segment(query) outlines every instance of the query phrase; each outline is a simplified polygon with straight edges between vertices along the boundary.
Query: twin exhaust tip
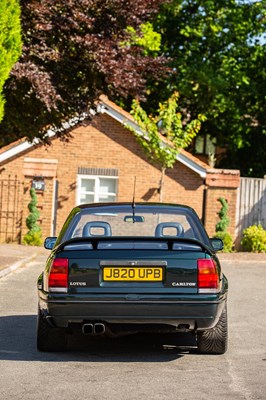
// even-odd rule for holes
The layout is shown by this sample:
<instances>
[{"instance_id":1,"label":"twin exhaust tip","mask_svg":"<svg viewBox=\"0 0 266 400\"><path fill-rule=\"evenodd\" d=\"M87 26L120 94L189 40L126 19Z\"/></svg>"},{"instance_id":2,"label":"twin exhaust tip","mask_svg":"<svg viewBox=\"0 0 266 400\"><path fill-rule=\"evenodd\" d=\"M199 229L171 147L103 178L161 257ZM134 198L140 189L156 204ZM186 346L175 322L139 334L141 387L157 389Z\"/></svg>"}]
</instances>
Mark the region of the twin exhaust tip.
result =
<instances>
[{"instance_id":1,"label":"twin exhaust tip","mask_svg":"<svg viewBox=\"0 0 266 400\"><path fill-rule=\"evenodd\" d=\"M96 335L105 333L105 331L106 329L104 324L102 323L97 323L93 324L91 323L87 323L89 324L84 324L82 327L82 333L85 335Z\"/></svg>"}]
</instances>

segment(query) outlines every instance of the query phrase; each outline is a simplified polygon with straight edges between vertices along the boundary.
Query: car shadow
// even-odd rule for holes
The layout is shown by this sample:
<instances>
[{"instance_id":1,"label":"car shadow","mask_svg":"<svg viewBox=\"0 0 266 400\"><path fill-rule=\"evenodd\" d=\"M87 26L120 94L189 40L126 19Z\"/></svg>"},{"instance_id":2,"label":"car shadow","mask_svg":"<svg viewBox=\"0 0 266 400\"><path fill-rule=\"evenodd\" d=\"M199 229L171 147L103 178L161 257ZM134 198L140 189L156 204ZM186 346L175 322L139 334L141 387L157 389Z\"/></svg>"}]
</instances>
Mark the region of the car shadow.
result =
<instances>
[{"instance_id":1,"label":"car shadow","mask_svg":"<svg viewBox=\"0 0 266 400\"><path fill-rule=\"evenodd\" d=\"M185 334L174 335L160 334L139 334L115 338L108 338L85 336L78 332L68 336L68 347L67 351L50 353L39 352L36 348L36 315L14 315L0 317L0 360L23 361L62 362L71 362L75 361L86 362L168 362L179 359L189 352L194 352L196 343L194 336Z\"/></svg>"}]
</instances>

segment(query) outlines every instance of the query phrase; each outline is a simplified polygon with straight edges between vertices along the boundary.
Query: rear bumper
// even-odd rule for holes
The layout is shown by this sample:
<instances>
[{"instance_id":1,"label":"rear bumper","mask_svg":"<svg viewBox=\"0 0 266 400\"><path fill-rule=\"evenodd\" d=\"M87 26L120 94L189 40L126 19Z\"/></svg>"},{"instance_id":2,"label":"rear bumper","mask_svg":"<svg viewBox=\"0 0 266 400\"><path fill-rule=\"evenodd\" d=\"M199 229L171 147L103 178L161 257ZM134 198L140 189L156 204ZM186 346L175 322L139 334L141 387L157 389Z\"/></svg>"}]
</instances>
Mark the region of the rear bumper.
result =
<instances>
[{"instance_id":1,"label":"rear bumper","mask_svg":"<svg viewBox=\"0 0 266 400\"><path fill-rule=\"evenodd\" d=\"M52 296L40 291L39 302L41 310L52 323L58 327L66 327L72 323L79 323L100 321L106 324L123 324L127 325L132 324L164 324L173 326L178 330L185 325L187 330L204 330L213 328L217 323L226 302L227 293L212 295L175 296L159 295L158 296L146 295L136 296L135 299L126 295L106 295L106 297L96 295L92 296L72 298L66 298L62 295L54 295Z\"/></svg>"}]
</instances>

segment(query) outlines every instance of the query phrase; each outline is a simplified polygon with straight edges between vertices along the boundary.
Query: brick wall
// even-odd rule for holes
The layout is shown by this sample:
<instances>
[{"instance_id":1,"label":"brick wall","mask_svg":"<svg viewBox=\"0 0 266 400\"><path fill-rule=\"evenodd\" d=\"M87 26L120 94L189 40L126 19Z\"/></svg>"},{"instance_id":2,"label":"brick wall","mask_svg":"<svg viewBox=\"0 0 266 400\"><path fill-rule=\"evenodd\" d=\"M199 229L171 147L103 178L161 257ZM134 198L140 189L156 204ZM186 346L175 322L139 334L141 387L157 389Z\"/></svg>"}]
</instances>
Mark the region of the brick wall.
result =
<instances>
[{"instance_id":1,"label":"brick wall","mask_svg":"<svg viewBox=\"0 0 266 400\"><path fill-rule=\"evenodd\" d=\"M215 233L215 227L220 219L218 214L222 206L218 198L223 198L227 201L228 205L228 215L230 222L229 226L227 230L231 235L234 239L235 234L236 218L237 189L240 183L240 172L237 170L219 170L214 169L207 172L206 185L207 185L205 216L205 226L208 233L212 237Z\"/></svg>"},{"instance_id":2,"label":"brick wall","mask_svg":"<svg viewBox=\"0 0 266 400\"><path fill-rule=\"evenodd\" d=\"M228 215L230 220L230 224L228 228L228 232L229 232L233 238L235 234L236 206L236 200L237 192L235 189L219 188L208 188L207 193L206 211L206 215L205 226L208 233L212 237L215 233L215 225L219 222L220 218L219 218L218 214L222 206L218 199L221 197L226 199L228 203Z\"/></svg>"},{"instance_id":3,"label":"brick wall","mask_svg":"<svg viewBox=\"0 0 266 400\"><path fill-rule=\"evenodd\" d=\"M0 179L9 175L16 176L24 183L25 194L21 206L23 211L22 222L23 234L26 230L25 221L28 214L27 205L30 201L29 190L34 174L38 172L36 169L38 165L41 169L41 173L44 177L46 186L44 192L38 194L38 206L41 214L39 222L42 228L44 237L52 234L52 222L54 187L56 179L58 183L58 198L56 234L59 232L69 212L76 204L76 188L78 168L113 168L118 170L118 201L132 201L134 181L136 179L135 201L159 201L158 189L161 175L160 170L149 162L141 147L132 134L119 123L104 113L94 118L92 122L88 122L73 130L68 140L53 139L51 145L39 145L13 159L1 166ZM163 201L190 205L202 217L204 186L203 178L179 162L176 162L175 167L166 171ZM207 219L207 231L212 232L216 219L216 214L220 203L215 204L215 200L218 196L216 189L208 190L206 215ZM29 158L33 160L39 160L30 174L26 168L29 164ZM49 160L56 161L56 170L53 175L49 174ZM236 194L227 189L227 195L233 201Z\"/></svg>"}]
</instances>

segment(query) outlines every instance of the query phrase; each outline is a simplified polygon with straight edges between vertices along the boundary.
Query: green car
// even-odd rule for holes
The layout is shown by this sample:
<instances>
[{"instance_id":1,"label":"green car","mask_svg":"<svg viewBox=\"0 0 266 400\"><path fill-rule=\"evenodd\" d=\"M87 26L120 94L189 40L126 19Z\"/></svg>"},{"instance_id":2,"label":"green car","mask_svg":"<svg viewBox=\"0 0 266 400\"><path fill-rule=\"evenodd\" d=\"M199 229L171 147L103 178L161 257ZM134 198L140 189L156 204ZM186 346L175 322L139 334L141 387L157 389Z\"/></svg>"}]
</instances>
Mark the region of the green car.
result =
<instances>
[{"instance_id":1,"label":"green car","mask_svg":"<svg viewBox=\"0 0 266 400\"><path fill-rule=\"evenodd\" d=\"M227 313L227 300L228 282L222 271L216 252L224 247L221 239L210 239L193 208L181 205L156 203L102 203L82 205L73 209L66 221L58 237L50 237L45 240L45 247L51 251L44 270L38 279L38 290L39 304L37 330L37 347L39 351L61 351L67 349L67 339L70 332L78 330L89 337L99 335L104 337L134 334L143 332L176 334L181 333L194 334L199 353L222 354L226 351L228 338Z\"/></svg>"}]
</instances>

